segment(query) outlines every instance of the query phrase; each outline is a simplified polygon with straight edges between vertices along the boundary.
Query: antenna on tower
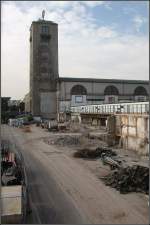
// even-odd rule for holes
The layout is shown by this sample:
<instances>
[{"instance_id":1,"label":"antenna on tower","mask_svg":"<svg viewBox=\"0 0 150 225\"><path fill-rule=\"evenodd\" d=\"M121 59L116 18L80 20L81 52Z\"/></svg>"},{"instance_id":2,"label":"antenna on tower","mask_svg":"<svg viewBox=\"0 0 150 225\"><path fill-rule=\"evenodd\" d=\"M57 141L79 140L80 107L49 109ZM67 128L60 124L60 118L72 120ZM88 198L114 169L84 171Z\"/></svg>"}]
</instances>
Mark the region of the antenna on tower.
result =
<instances>
[{"instance_id":1,"label":"antenna on tower","mask_svg":"<svg viewBox=\"0 0 150 225\"><path fill-rule=\"evenodd\" d=\"M42 13L42 18L44 21L45 14L45 10L43 10Z\"/></svg>"}]
</instances>

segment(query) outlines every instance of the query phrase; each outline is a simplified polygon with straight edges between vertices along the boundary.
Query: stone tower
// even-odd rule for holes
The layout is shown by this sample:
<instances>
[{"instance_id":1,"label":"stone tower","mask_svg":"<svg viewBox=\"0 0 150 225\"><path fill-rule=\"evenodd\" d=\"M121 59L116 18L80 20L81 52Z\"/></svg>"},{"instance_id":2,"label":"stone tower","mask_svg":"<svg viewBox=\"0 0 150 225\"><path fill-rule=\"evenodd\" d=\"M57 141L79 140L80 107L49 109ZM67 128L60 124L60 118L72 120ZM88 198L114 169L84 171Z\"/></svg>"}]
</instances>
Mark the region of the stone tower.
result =
<instances>
[{"instance_id":1,"label":"stone tower","mask_svg":"<svg viewBox=\"0 0 150 225\"><path fill-rule=\"evenodd\" d=\"M42 116L42 118L53 119L57 118L57 92L58 70L58 25L50 21L40 20L38 21L32 22L30 30L30 106L33 116Z\"/></svg>"}]
</instances>

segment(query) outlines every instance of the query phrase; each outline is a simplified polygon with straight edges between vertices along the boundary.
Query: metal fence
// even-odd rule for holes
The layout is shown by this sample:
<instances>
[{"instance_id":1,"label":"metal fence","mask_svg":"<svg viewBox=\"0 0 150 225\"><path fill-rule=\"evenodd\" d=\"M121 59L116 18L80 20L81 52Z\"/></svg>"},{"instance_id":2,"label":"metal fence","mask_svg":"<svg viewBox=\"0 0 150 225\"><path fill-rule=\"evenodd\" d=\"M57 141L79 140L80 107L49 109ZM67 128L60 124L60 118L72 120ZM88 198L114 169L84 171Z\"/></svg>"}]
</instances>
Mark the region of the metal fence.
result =
<instances>
[{"instance_id":1,"label":"metal fence","mask_svg":"<svg viewBox=\"0 0 150 225\"><path fill-rule=\"evenodd\" d=\"M89 105L79 106L71 107L71 112L74 113L78 113L99 114L104 114L123 113L137 113L141 114L145 113L148 114L149 112L149 102L135 102L133 103L127 103L109 104L93 105Z\"/></svg>"}]
</instances>

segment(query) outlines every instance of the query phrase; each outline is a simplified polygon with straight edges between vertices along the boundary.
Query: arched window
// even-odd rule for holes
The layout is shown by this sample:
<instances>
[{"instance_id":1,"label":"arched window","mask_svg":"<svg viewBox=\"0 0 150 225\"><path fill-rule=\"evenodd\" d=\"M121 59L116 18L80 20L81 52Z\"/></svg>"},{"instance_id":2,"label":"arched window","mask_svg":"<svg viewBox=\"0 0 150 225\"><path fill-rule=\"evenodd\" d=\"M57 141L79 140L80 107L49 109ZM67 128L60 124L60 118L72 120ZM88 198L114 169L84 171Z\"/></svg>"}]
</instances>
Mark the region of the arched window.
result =
<instances>
[{"instance_id":1,"label":"arched window","mask_svg":"<svg viewBox=\"0 0 150 225\"><path fill-rule=\"evenodd\" d=\"M148 94L145 88L141 86L137 86L139 87L135 88L134 93L135 96L147 96Z\"/></svg>"},{"instance_id":2,"label":"arched window","mask_svg":"<svg viewBox=\"0 0 150 225\"><path fill-rule=\"evenodd\" d=\"M85 87L81 85L77 85L73 86L73 88L71 90L71 95L87 95L87 91Z\"/></svg>"},{"instance_id":3,"label":"arched window","mask_svg":"<svg viewBox=\"0 0 150 225\"><path fill-rule=\"evenodd\" d=\"M119 93L118 89L114 86L107 86L104 91L104 95L119 95Z\"/></svg>"}]
</instances>

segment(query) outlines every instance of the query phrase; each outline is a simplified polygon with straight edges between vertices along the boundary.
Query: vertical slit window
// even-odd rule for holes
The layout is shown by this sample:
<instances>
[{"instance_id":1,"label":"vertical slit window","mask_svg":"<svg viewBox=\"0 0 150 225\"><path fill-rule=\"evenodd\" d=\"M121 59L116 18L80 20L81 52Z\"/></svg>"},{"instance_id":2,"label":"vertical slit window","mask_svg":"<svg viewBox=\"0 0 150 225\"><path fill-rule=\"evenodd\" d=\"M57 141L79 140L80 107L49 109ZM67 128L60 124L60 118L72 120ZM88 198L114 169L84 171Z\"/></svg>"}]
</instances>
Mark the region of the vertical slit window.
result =
<instances>
[{"instance_id":1,"label":"vertical slit window","mask_svg":"<svg viewBox=\"0 0 150 225\"><path fill-rule=\"evenodd\" d=\"M49 27L47 26L42 26L41 28L42 34L49 34Z\"/></svg>"}]
</instances>

